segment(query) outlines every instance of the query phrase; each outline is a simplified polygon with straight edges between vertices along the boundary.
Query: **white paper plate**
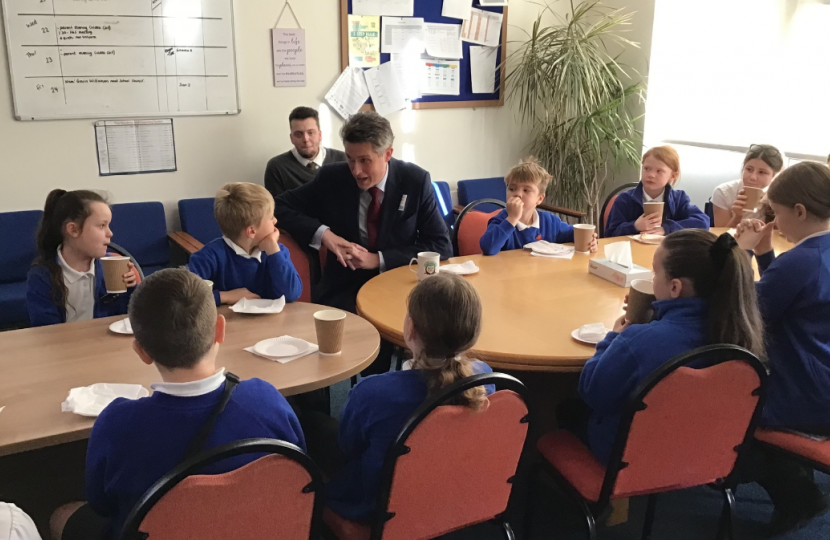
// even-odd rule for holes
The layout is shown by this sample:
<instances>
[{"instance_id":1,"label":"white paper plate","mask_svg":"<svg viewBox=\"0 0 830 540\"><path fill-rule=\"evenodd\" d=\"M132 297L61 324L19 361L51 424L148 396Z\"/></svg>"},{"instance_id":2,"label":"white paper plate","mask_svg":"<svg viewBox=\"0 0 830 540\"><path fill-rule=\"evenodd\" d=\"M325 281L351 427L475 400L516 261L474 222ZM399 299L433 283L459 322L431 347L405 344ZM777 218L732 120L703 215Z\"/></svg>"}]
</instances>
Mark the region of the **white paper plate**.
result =
<instances>
[{"instance_id":1,"label":"white paper plate","mask_svg":"<svg viewBox=\"0 0 830 540\"><path fill-rule=\"evenodd\" d=\"M124 319L120 320L113 323L109 326L109 330L113 332L118 334L129 335L133 335L133 332L129 318Z\"/></svg>"},{"instance_id":2,"label":"white paper plate","mask_svg":"<svg viewBox=\"0 0 830 540\"><path fill-rule=\"evenodd\" d=\"M579 329L576 329L572 331L571 336L573 339L581 343L592 345L597 345L601 340L601 339L597 341L592 341L584 339L579 336Z\"/></svg>"},{"instance_id":3,"label":"white paper plate","mask_svg":"<svg viewBox=\"0 0 830 540\"><path fill-rule=\"evenodd\" d=\"M657 235L652 235L658 238L644 238L642 234L635 235L629 237L636 241L644 244L655 245L659 245L664 237Z\"/></svg>"},{"instance_id":4,"label":"white paper plate","mask_svg":"<svg viewBox=\"0 0 830 540\"><path fill-rule=\"evenodd\" d=\"M282 337L267 339L259 342L254 346L254 350L260 355L276 358L296 356L305 353L309 348L308 343L301 339L288 336L282 336Z\"/></svg>"},{"instance_id":5,"label":"white paper plate","mask_svg":"<svg viewBox=\"0 0 830 540\"><path fill-rule=\"evenodd\" d=\"M262 299L242 299L230 308L236 313L255 314L260 314L279 313L285 308L285 297L283 296L276 300Z\"/></svg>"}]
</instances>

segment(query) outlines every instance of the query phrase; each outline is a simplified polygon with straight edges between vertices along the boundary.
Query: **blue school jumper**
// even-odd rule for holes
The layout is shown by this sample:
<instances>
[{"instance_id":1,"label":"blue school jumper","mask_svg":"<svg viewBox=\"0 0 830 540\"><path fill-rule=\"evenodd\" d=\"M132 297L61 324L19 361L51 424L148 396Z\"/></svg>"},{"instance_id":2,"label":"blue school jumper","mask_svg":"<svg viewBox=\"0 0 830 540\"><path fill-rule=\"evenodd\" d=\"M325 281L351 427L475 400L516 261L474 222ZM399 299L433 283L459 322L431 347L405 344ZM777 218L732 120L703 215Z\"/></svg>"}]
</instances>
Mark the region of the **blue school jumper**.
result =
<instances>
[{"instance_id":1,"label":"blue school jumper","mask_svg":"<svg viewBox=\"0 0 830 540\"><path fill-rule=\"evenodd\" d=\"M776 258L773 252L757 257L761 278L756 287L759 304L767 331L767 351L771 371L762 421L762 425L806 430L830 427L830 233L810 237L789 251Z\"/></svg>"},{"instance_id":2,"label":"blue school jumper","mask_svg":"<svg viewBox=\"0 0 830 540\"><path fill-rule=\"evenodd\" d=\"M218 238L205 245L202 249L191 255L188 265L189 270L204 279L213 281L216 306L221 305L219 291L228 291L241 288L245 288L265 299L277 299L284 295L286 302L295 302L302 292L302 282L292 262L287 248L280 243L280 251L269 256L265 252L261 253L261 262L254 258L246 258L235 253L223 238Z\"/></svg>"},{"instance_id":3,"label":"blue school jumper","mask_svg":"<svg viewBox=\"0 0 830 540\"><path fill-rule=\"evenodd\" d=\"M662 227L667 235L682 229L693 228L708 230L710 226L709 217L696 206L690 203L690 199L684 191L673 189L671 185L667 184L664 193L664 207ZM633 223L644 214L643 197L643 185L641 181L634 189L620 194L614 202L605 229L605 236L610 237L639 234Z\"/></svg>"},{"instance_id":4,"label":"blue school jumper","mask_svg":"<svg viewBox=\"0 0 830 540\"><path fill-rule=\"evenodd\" d=\"M507 210L505 209L489 220L486 232L480 239L480 247L485 255L496 255L499 251L521 249L524 245L540 240L556 243L574 242L573 226L563 222L555 215L549 212L537 211L541 227L528 227L522 231L507 221Z\"/></svg>"},{"instance_id":5,"label":"blue school jumper","mask_svg":"<svg viewBox=\"0 0 830 540\"><path fill-rule=\"evenodd\" d=\"M360 520L370 517L375 508L375 502L378 495L381 472L387 452L408 418L427 398L427 385L419 370L407 370L386 373L365 378L352 389L341 414L339 430L339 444L347 460L346 466L327 485L327 504L335 512L347 519ZM472 364L475 373L492 373L491 368L483 362L477 361ZM489 384L486 388L488 395L495 390Z\"/></svg>"},{"instance_id":6,"label":"blue school jumper","mask_svg":"<svg viewBox=\"0 0 830 540\"><path fill-rule=\"evenodd\" d=\"M217 389L204 395L184 397L157 392L140 400L117 399L107 406L95 421L88 444L85 475L88 504L99 515L109 519L109 538L117 537L129 512L147 489L181 462L191 442L202 428L217 404L224 390L224 384ZM204 450L246 438L270 438L283 440L305 449L304 437L297 417L283 396L270 384L258 378L240 382L217 422L205 445ZM204 469L202 474L219 474L236 469L254 460L258 455L246 455L223 460Z\"/></svg>"},{"instance_id":7,"label":"blue school jumper","mask_svg":"<svg viewBox=\"0 0 830 540\"><path fill-rule=\"evenodd\" d=\"M607 465L610 457L624 407L633 391L655 370L674 357L699 347L709 344L708 329L708 301L698 298L683 298L653 302L658 319L648 324L632 325L621 333L609 332L603 341L598 344L596 353L584 366L579 382L579 395L592 410L588 431L590 448L600 461Z\"/></svg>"},{"instance_id":8,"label":"blue school jumper","mask_svg":"<svg viewBox=\"0 0 830 540\"><path fill-rule=\"evenodd\" d=\"M28 271L26 300L31 326L35 327L66 323L66 307L57 305L52 298L52 284L49 270L46 266L38 265L33 267ZM96 259L94 263L95 267L95 299L93 317L98 318L126 314L132 289L128 289L128 293L118 294L107 294L100 260Z\"/></svg>"}]
</instances>

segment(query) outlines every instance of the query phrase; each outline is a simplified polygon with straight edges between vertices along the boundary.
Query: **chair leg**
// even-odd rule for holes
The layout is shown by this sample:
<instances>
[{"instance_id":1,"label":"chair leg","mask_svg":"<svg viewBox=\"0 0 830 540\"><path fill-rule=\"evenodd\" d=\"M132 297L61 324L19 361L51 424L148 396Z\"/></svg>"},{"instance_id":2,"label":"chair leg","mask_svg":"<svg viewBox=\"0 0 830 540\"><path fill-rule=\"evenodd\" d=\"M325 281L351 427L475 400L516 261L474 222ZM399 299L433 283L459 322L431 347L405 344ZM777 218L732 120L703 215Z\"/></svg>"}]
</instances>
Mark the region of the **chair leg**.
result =
<instances>
[{"instance_id":1,"label":"chair leg","mask_svg":"<svg viewBox=\"0 0 830 540\"><path fill-rule=\"evenodd\" d=\"M357 375L353 375L350 380L351 386L352 388L357 385L358 381L358 377Z\"/></svg>"},{"instance_id":2,"label":"chair leg","mask_svg":"<svg viewBox=\"0 0 830 540\"><path fill-rule=\"evenodd\" d=\"M596 527L596 520L593 513L585 500L578 496L578 501L585 518L588 531L588 540L596 540L597 536Z\"/></svg>"},{"instance_id":3,"label":"chair leg","mask_svg":"<svg viewBox=\"0 0 830 540\"><path fill-rule=\"evenodd\" d=\"M502 521L503 531L504 531L506 540L515 540L515 535L509 522L505 521L503 523Z\"/></svg>"},{"instance_id":4,"label":"chair leg","mask_svg":"<svg viewBox=\"0 0 830 540\"><path fill-rule=\"evenodd\" d=\"M642 540L650 540L652 532L652 528L655 515L657 498L657 494L653 494L648 496L644 525L642 533Z\"/></svg>"},{"instance_id":5,"label":"chair leg","mask_svg":"<svg viewBox=\"0 0 830 540\"><path fill-rule=\"evenodd\" d=\"M732 540L733 536L733 526L735 514L735 497L731 488L726 488L723 490L724 500L724 504L718 531L717 538L719 540L725 538L728 540Z\"/></svg>"}]
</instances>

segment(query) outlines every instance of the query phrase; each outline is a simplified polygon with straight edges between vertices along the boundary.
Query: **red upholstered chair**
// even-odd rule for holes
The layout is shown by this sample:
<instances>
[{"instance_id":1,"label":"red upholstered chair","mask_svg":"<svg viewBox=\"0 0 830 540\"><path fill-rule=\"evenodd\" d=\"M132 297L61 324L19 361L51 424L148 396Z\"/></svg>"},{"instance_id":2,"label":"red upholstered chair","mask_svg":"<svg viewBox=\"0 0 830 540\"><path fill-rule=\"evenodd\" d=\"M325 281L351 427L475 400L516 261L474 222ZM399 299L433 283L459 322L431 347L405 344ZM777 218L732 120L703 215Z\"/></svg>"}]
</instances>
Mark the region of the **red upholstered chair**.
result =
<instances>
[{"instance_id":1,"label":"red upholstered chair","mask_svg":"<svg viewBox=\"0 0 830 540\"><path fill-rule=\"evenodd\" d=\"M508 540L515 538L508 520L508 506L527 439L529 418L525 387L515 378L502 374L480 374L456 382L420 406L407 421L387 454L381 478L381 489L370 525L349 521L327 509L323 518L330 532L340 540L418 540L432 538L479 523L492 520L501 523ZM441 405L452 397L470 388L495 383L497 391L489 397L489 407L483 412L473 412L463 406Z\"/></svg>"},{"instance_id":2,"label":"red upholstered chair","mask_svg":"<svg viewBox=\"0 0 830 540\"><path fill-rule=\"evenodd\" d=\"M650 538L657 494L702 485L713 485L722 491L725 499L718 537L731 537L736 464L751 438L762 407L767 375L766 369L756 357L742 348L731 345L714 345L697 349L673 359L652 373L632 394L624 410L608 468L604 467L589 449L573 435L565 431L554 431L540 438L537 447L551 473L577 497L585 514L590 538L596 538L595 516L603 511L612 499L649 495L643 537Z\"/></svg>"},{"instance_id":3,"label":"red upholstered chair","mask_svg":"<svg viewBox=\"0 0 830 540\"><path fill-rule=\"evenodd\" d=\"M454 253L460 256L482 254L479 242L486 230L488 221L500 211L500 209L490 213L485 213L474 210L477 205L496 205L502 208L506 207L505 202L495 199L480 199L470 203L461 210L456 220L452 235Z\"/></svg>"},{"instance_id":4,"label":"red upholstered chair","mask_svg":"<svg viewBox=\"0 0 830 540\"><path fill-rule=\"evenodd\" d=\"M614 189L608 196L604 202L600 213L599 236L601 238L605 238L605 229L611 210L616 199L622 192L628 191L637 187L638 183L628 183Z\"/></svg>"},{"instance_id":5,"label":"red upholstered chair","mask_svg":"<svg viewBox=\"0 0 830 540\"><path fill-rule=\"evenodd\" d=\"M311 302L311 297L312 287L314 287L319 279L320 273L320 257L315 253L309 253L314 250L309 247L300 246L286 231L280 229L280 242L288 249L290 257L302 281L303 289L298 301L303 302Z\"/></svg>"},{"instance_id":6,"label":"red upholstered chair","mask_svg":"<svg viewBox=\"0 0 830 540\"><path fill-rule=\"evenodd\" d=\"M155 540L259 540L265 538L278 538L282 540L316 540L320 535L323 479L320 471L308 456L292 444L271 439L247 439L207 450L181 464L153 485L142 497L128 516L120 536L122 540L150 539ZM218 475L197 475L206 466L241 454L266 454L257 460L231 472Z\"/></svg>"},{"instance_id":7,"label":"red upholstered chair","mask_svg":"<svg viewBox=\"0 0 830 540\"><path fill-rule=\"evenodd\" d=\"M830 474L830 440L819 441L794 433L768 429L758 429L755 433L755 439L766 445L786 454L790 457L826 474Z\"/></svg>"}]
</instances>

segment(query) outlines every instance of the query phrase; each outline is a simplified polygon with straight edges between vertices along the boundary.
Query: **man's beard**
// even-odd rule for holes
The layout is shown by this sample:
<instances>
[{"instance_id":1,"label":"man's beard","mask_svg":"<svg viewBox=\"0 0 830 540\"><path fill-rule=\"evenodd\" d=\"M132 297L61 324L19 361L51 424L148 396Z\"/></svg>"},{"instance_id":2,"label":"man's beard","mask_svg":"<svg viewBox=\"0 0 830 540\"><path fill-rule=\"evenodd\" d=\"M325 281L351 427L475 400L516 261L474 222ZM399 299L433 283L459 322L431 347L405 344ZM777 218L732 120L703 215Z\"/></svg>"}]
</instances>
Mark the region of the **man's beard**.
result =
<instances>
[{"instance_id":1,"label":"man's beard","mask_svg":"<svg viewBox=\"0 0 830 540\"><path fill-rule=\"evenodd\" d=\"M304 158L308 160L310 160L317 156L319 152L319 147L315 150L308 150L310 151L302 150L298 150L298 153Z\"/></svg>"}]
</instances>

